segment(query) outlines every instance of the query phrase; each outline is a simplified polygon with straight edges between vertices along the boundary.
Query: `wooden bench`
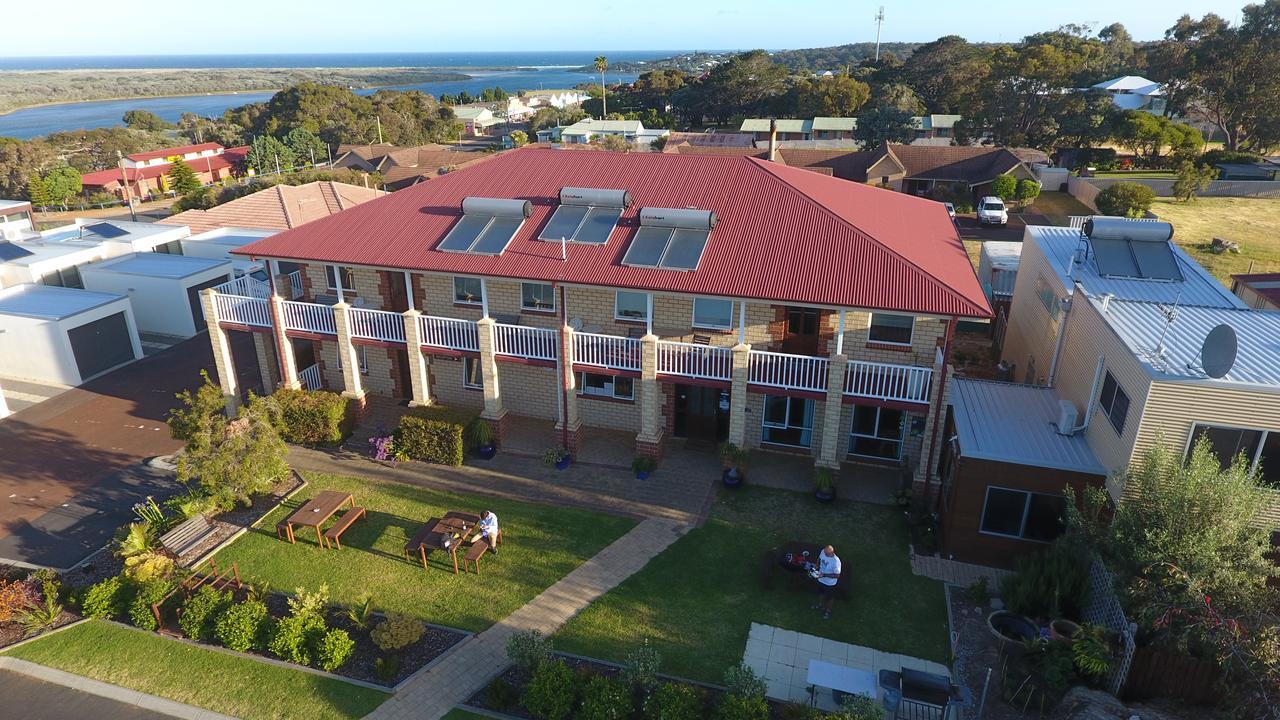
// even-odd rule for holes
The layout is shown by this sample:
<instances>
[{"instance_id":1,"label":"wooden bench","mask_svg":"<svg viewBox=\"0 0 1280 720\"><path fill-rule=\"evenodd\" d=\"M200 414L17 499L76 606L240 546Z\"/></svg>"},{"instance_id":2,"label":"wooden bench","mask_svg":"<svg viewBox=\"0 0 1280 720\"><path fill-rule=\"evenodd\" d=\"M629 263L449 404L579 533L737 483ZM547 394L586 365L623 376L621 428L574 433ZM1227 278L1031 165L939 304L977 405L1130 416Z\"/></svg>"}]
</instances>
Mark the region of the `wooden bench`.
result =
<instances>
[{"instance_id":1,"label":"wooden bench","mask_svg":"<svg viewBox=\"0 0 1280 720\"><path fill-rule=\"evenodd\" d=\"M430 518L419 531L406 542L403 552L404 556L407 560L413 561L413 555L417 554L421 545L427 538L431 534L435 524L439 522L439 518Z\"/></svg>"},{"instance_id":2,"label":"wooden bench","mask_svg":"<svg viewBox=\"0 0 1280 720\"><path fill-rule=\"evenodd\" d=\"M276 526L277 535L278 539L289 539L289 525L287 520L281 520Z\"/></svg>"},{"instance_id":3,"label":"wooden bench","mask_svg":"<svg viewBox=\"0 0 1280 720\"><path fill-rule=\"evenodd\" d=\"M210 536L216 532L216 527L204 514L199 514L179 524L159 538L159 542L162 547L178 558L193 549Z\"/></svg>"},{"instance_id":4,"label":"wooden bench","mask_svg":"<svg viewBox=\"0 0 1280 720\"><path fill-rule=\"evenodd\" d=\"M471 544L464 557L463 570L465 573L469 564L475 567L475 574L479 574L478 563L481 556L489 550L489 545L483 540L477 540Z\"/></svg>"},{"instance_id":5,"label":"wooden bench","mask_svg":"<svg viewBox=\"0 0 1280 720\"><path fill-rule=\"evenodd\" d=\"M365 516L366 512L365 507L357 506L349 509L329 528L324 532L323 536L327 548L332 541L334 547L339 550L341 549L340 538L341 534L352 525L357 520Z\"/></svg>"}]
</instances>

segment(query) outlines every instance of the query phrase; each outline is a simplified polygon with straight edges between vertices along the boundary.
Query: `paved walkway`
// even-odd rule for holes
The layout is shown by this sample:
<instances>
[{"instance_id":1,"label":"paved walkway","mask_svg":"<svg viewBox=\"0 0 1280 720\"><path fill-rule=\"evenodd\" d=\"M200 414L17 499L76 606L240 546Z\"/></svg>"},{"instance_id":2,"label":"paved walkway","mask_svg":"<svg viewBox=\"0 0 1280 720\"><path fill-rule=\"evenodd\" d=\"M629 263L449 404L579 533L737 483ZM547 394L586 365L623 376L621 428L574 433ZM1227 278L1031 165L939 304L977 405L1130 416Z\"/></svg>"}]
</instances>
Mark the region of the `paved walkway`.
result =
<instances>
[{"instance_id":1,"label":"paved walkway","mask_svg":"<svg viewBox=\"0 0 1280 720\"><path fill-rule=\"evenodd\" d=\"M433 668L410 681L391 698L368 716L368 720L430 720L440 717L481 689L507 665L506 640L517 631L536 630L549 636L581 610L640 569L650 560L682 535L686 528L668 520L647 519L502 621L459 644Z\"/></svg>"},{"instance_id":2,"label":"paved walkway","mask_svg":"<svg viewBox=\"0 0 1280 720\"><path fill-rule=\"evenodd\" d=\"M92 718L96 720L165 720L171 718L182 718L188 720L235 720L228 716L17 659L5 657L0 659L0 695L7 710L27 720L65 720L69 718Z\"/></svg>"},{"instance_id":3,"label":"paved walkway","mask_svg":"<svg viewBox=\"0 0 1280 720\"><path fill-rule=\"evenodd\" d=\"M935 556L918 555L913 553L911 557L912 572L917 575L941 581L951 585L968 588L981 578L986 578L990 589L994 592L998 591L1002 579L1012 571L955 561Z\"/></svg>"}]
</instances>

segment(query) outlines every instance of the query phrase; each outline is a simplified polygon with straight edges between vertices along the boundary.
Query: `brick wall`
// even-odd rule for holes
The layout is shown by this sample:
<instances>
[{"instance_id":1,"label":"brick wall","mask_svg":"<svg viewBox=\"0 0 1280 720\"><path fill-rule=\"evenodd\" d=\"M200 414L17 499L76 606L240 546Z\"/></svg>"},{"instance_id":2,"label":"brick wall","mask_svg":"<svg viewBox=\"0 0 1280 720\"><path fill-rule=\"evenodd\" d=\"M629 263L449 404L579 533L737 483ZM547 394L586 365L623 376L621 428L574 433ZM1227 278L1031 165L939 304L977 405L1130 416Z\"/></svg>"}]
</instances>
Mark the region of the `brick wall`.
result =
<instances>
[{"instance_id":1,"label":"brick wall","mask_svg":"<svg viewBox=\"0 0 1280 720\"><path fill-rule=\"evenodd\" d=\"M617 400L589 395L578 395L578 413L583 424L588 426L606 428L630 432L640 432L640 415L638 402Z\"/></svg>"},{"instance_id":2,"label":"brick wall","mask_svg":"<svg viewBox=\"0 0 1280 720\"><path fill-rule=\"evenodd\" d=\"M432 382L432 396L438 403L449 406L472 408L479 410L483 409L483 392L478 389L464 388L462 383L464 366L462 359L439 356L430 356L430 374Z\"/></svg>"},{"instance_id":3,"label":"brick wall","mask_svg":"<svg viewBox=\"0 0 1280 720\"><path fill-rule=\"evenodd\" d=\"M361 378L364 389L366 393L390 397L399 397L396 367L391 355L396 351L394 349L372 346L364 346L364 353L368 370Z\"/></svg>"},{"instance_id":4,"label":"brick wall","mask_svg":"<svg viewBox=\"0 0 1280 720\"><path fill-rule=\"evenodd\" d=\"M528 365L520 363L498 362L499 387L504 405L508 411L521 416L554 419L558 419L558 403L556 395L559 386L554 368Z\"/></svg>"}]
</instances>

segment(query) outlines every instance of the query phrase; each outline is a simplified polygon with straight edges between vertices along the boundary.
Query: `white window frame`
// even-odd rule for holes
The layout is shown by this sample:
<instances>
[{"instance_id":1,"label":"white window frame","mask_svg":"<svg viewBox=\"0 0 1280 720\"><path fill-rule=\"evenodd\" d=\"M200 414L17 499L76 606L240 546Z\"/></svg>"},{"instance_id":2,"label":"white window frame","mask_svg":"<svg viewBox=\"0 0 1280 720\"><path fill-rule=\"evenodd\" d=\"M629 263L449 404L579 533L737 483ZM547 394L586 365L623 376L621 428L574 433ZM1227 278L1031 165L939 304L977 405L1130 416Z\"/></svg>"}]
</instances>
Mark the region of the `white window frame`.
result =
<instances>
[{"instance_id":1,"label":"white window frame","mask_svg":"<svg viewBox=\"0 0 1280 720\"><path fill-rule=\"evenodd\" d=\"M891 458L881 456L860 454L853 451L854 438L862 438L879 441L892 441L894 438L888 438L877 435L870 435L854 432L853 414L860 409L874 409L876 413L876 429L879 430L881 423L881 414L886 408L874 405L854 404L854 409L851 413L851 420L847 455L877 460L901 460L909 414L904 411L896 411L902 413L902 420L899 425L899 434L897 438L897 454Z\"/></svg>"},{"instance_id":2,"label":"white window frame","mask_svg":"<svg viewBox=\"0 0 1280 720\"><path fill-rule=\"evenodd\" d=\"M712 297L695 297L693 300L691 323L691 327L698 328L718 330L729 330L733 328L733 322L735 306L735 302L729 299ZM699 323L698 319L698 306L699 302L729 303L728 324Z\"/></svg>"},{"instance_id":3,"label":"white window frame","mask_svg":"<svg viewBox=\"0 0 1280 720\"><path fill-rule=\"evenodd\" d=\"M634 402L635 396L634 378L626 377L632 384L632 391L630 395L622 395L618 394L616 379L618 376L600 373L588 373L584 371L577 371L575 380L577 387L577 392L579 396L599 397L622 401ZM600 392L586 385L586 375L608 378L606 385L609 392Z\"/></svg>"},{"instance_id":4,"label":"white window frame","mask_svg":"<svg viewBox=\"0 0 1280 720\"><path fill-rule=\"evenodd\" d=\"M357 344L353 344L358 356L359 364L359 371L361 375L368 375L369 371L367 356L367 346ZM340 346L337 350L337 360L336 367L341 373L342 369L342 352Z\"/></svg>"},{"instance_id":5,"label":"white window frame","mask_svg":"<svg viewBox=\"0 0 1280 720\"><path fill-rule=\"evenodd\" d=\"M632 322L648 322L649 306L648 293L636 291L615 290L615 301L614 316L615 320L620 320ZM638 297L642 299L642 314L637 317L623 315L619 313L619 300L624 294Z\"/></svg>"},{"instance_id":6,"label":"white window frame","mask_svg":"<svg viewBox=\"0 0 1280 720\"><path fill-rule=\"evenodd\" d=\"M868 342L880 345L890 345L904 347L909 347L913 345L914 339L914 333L917 317L904 313L892 313L884 312L878 313L872 312L869 317L868 332ZM907 342L884 340L879 340L872 337L872 334L875 328L875 315L905 317L911 319L911 325L909 338Z\"/></svg>"},{"instance_id":7,"label":"white window frame","mask_svg":"<svg viewBox=\"0 0 1280 720\"><path fill-rule=\"evenodd\" d=\"M1106 368L1103 382L1099 390L1098 408L1108 419L1109 423L1119 436L1123 436L1128 416L1132 408L1132 399L1118 380L1110 370ZM1115 395L1113 395L1111 405L1104 405L1102 397L1106 387L1106 382L1108 378L1112 380L1116 393L1125 395L1126 403L1124 417L1120 422L1120 427L1116 427L1116 420L1112 417Z\"/></svg>"},{"instance_id":8,"label":"white window frame","mask_svg":"<svg viewBox=\"0 0 1280 720\"><path fill-rule=\"evenodd\" d=\"M765 405L762 409L762 431L761 438L764 443L786 447L812 449L814 416L816 406L812 399L781 395L773 396L765 395ZM767 439L765 436L768 429L794 430L807 431L809 435L809 441L808 445L785 443ZM772 423L768 420L767 405L771 398L781 398L787 401L787 410L785 414L788 420L782 424ZM791 403L796 401L808 403L809 411L806 415L809 423L809 427L801 426L791 426L789 423Z\"/></svg>"},{"instance_id":9,"label":"white window frame","mask_svg":"<svg viewBox=\"0 0 1280 720\"><path fill-rule=\"evenodd\" d=\"M484 293L485 289L484 284L481 278L470 276L457 276L453 276L453 304L481 306L484 304ZM459 299L459 281L474 281L479 283L480 292L477 300L471 300Z\"/></svg>"},{"instance_id":10,"label":"white window frame","mask_svg":"<svg viewBox=\"0 0 1280 720\"><path fill-rule=\"evenodd\" d=\"M464 356L462 360L463 365L462 372L462 384L464 388L483 390L483 373L482 368L477 365L482 361L479 357ZM469 369L472 363L476 363L476 371L479 378L479 384L474 384L468 381L471 376Z\"/></svg>"},{"instance_id":11,"label":"white window frame","mask_svg":"<svg viewBox=\"0 0 1280 720\"><path fill-rule=\"evenodd\" d=\"M350 292L355 292L354 281L354 268L350 266L345 266L329 264L325 265L326 281L326 285L329 290L340 290L335 284L335 279L338 283L343 281L343 271L350 273L351 279L351 287L342 286L341 290L345 293Z\"/></svg>"},{"instance_id":12,"label":"white window frame","mask_svg":"<svg viewBox=\"0 0 1280 720\"><path fill-rule=\"evenodd\" d=\"M521 309L533 312L554 313L557 308L557 302L555 289L553 284L549 283L533 282L521 282ZM551 304L549 308L530 306L525 303L525 286L532 286L549 288L551 291Z\"/></svg>"},{"instance_id":13,"label":"white window frame","mask_svg":"<svg viewBox=\"0 0 1280 720\"><path fill-rule=\"evenodd\" d=\"M1049 545L1054 540L1042 540L1025 536L1027 522L1031 505L1032 496L1037 495L1054 498L1062 497L1048 493L1040 493L1032 491L995 485L988 485L985 490L981 513L978 526L978 533L987 536L1012 539ZM990 493L993 489L1003 491L1020 493L1025 496L1022 515L1019 525L1019 535L1014 535L986 530L984 528Z\"/></svg>"}]
</instances>

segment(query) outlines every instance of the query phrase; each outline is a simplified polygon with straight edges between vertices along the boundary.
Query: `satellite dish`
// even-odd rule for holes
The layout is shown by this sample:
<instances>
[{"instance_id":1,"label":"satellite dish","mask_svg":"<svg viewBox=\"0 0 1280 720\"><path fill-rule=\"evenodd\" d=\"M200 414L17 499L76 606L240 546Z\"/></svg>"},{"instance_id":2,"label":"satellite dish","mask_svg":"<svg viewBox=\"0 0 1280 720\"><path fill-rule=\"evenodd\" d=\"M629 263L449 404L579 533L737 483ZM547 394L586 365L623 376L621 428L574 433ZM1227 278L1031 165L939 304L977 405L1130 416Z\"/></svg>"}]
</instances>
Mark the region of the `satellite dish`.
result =
<instances>
[{"instance_id":1,"label":"satellite dish","mask_svg":"<svg viewBox=\"0 0 1280 720\"><path fill-rule=\"evenodd\" d=\"M1238 348L1237 334L1231 326L1226 324L1219 324L1211 330L1204 340L1201 350L1201 364L1204 371L1209 377L1216 379L1224 377L1232 368L1236 360Z\"/></svg>"}]
</instances>

